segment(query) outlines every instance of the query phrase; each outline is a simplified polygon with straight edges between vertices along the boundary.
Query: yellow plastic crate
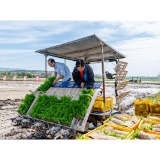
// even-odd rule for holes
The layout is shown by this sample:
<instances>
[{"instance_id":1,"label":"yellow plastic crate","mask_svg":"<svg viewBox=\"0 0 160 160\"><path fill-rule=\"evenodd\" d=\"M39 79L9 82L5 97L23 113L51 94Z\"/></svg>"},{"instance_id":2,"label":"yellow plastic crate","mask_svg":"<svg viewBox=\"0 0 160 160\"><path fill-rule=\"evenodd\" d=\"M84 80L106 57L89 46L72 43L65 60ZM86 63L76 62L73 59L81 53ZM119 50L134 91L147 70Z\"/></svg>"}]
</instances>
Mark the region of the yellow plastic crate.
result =
<instances>
[{"instance_id":1,"label":"yellow plastic crate","mask_svg":"<svg viewBox=\"0 0 160 160\"><path fill-rule=\"evenodd\" d=\"M148 119L154 120L156 122L160 122L160 119L157 119L148 117L149 116L148 114L147 118ZM150 113L151 115L156 116L160 116L160 114L156 113Z\"/></svg>"},{"instance_id":2,"label":"yellow plastic crate","mask_svg":"<svg viewBox=\"0 0 160 160\"><path fill-rule=\"evenodd\" d=\"M158 132L151 131L142 129L141 127L143 124L144 123L149 123L156 124L160 124L160 122L154 122L150 121L142 120L139 125L138 128L138 129L150 134L159 135L160 135L160 133Z\"/></svg>"},{"instance_id":3,"label":"yellow plastic crate","mask_svg":"<svg viewBox=\"0 0 160 160\"><path fill-rule=\"evenodd\" d=\"M136 111L135 109L135 115L140 116L142 116L147 117L149 113L148 111Z\"/></svg>"},{"instance_id":4,"label":"yellow plastic crate","mask_svg":"<svg viewBox=\"0 0 160 160\"><path fill-rule=\"evenodd\" d=\"M129 136L128 137L126 140L130 140L132 136L134 133L133 133ZM152 135L158 138L159 140L160 138L160 136L158 135Z\"/></svg>"},{"instance_id":5,"label":"yellow plastic crate","mask_svg":"<svg viewBox=\"0 0 160 160\"><path fill-rule=\"evenodd\" d=\"M97 97L93 105L92 110L93 111L100 112L104 112L104 102L102 101L97 101L99 100L103 100L103 97ZM111 97L105 97L105 102L106 100L105 105L105 111L107 111L111 110L111 100L112 102L112 110L113 108L113 98Z\"/></svg>"},{"instance_id":6,"label":"yellow plastic crate","mask_svg":"<svg viewBox=\"0 0 160 160\"><path fill-rule=\"evenodd\" d=\"M150 111L152 113L160 113L160 103L150 103L152 102L149 103Z\"/></svg>"},{"instance_id":7,"label":"yellow plastic crate","mask_svg":"<svg viewBox=\"0 0 160 160\"><path fill-rule=\"evenodd\" d=\"M149 111L149 102L152 100L141 99L137 99L139 100L134 100L134 106L136 111Z\"/></svg>"},{"instance_id":8,"label":"yellow plastic crate","mask_svg":"<svg viewBox=\"0 0 160 160\"><path fill-rule=\"evenodd\" d=\"M140 119L134 126L129 129L135 130L138 126L140 122ZM127 128L129 127L125 127L111 124L111 126L118 126L120 128ZM120 115L125 117L128 118L131 116L122 115ZM102 123L104 124L109 124L107 123L108 119L107 120Z\"/></svg>"},{"instance_id":9,"label":"yellow plastic crate","mask_svg":"<svg viewBox=\"0 0 160 160\"><path fill-rule=\"evenodd\" d=\"M127 128L123 128L118 126L107 124L105 124L101 126L96 129L93 130L89 132L84 135L83 134L84 138L86 138L88 140L95 140L88 137L89 135L90 134L97 130L98 129L102 129L106 126L109 125L113 127L115 129L117 129L121 131L129 132L130 133L126 138L125 141L129 136L130 138L130 134L131 135L134 133L134 130Z\"/></svg>"}]
</instances>

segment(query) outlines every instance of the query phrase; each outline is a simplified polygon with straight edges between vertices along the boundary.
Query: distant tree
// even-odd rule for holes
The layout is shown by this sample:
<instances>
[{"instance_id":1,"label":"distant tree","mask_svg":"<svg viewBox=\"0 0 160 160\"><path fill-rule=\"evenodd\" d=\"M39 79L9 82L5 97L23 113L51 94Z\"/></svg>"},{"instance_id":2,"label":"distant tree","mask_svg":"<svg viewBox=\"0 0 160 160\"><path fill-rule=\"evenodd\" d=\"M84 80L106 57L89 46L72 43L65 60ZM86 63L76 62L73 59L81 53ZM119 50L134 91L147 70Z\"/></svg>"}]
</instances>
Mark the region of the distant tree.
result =
<instances>
[{"instance_id":1,"label":"distant tree","mask_svg":"<svg viewBox=\"0 0 160 160\"><path fill-rule=\"evenodd\" d=\"M18 76L21 76L19 77L23 76L21 72L18 72Z\"/></svg>"},{"instance_id":2,"label":"distant tree","mask_svg":"<svg viewBox=\"0 0 160 160\"><path fill-rule=\"evenodd\" d=\"M28 75L26 74L28 73L22 72L21 72L23 77Z\"/></svg>"},{"instance_id":3,"label":"distant tree","mask_svg":"<svg viewBox=\"0 0 160 160\"><path fill-rule=\"evenodd\" d=\"M11 74L10 70L9 72L8 70L8 76L12 75Z\"/></svg>"},{"instance_id":4,"label":"distant tree","mask_svg":"<svg viewBox=\"0 0 160 160\"><path fill-rule=\"evenodd\" d=\"M33 76L33 74L31 73L27 73L27 77L30 78L34 77Z\"/></svg>"}]
</instances>

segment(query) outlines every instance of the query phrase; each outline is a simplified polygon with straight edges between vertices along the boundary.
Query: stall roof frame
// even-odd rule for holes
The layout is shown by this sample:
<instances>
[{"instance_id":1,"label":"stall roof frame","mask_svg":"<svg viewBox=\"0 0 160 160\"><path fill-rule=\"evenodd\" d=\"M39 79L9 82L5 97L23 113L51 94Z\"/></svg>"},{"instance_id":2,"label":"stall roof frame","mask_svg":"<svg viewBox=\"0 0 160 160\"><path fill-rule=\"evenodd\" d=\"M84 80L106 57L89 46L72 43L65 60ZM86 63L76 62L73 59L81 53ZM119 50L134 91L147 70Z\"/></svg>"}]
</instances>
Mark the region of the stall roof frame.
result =
<instances>
[{"instance_id":1,"label":"stall roof frame","mask_svg":"<svg viewBox=\"0 0 160 160\"><path fill-rule=\"evenodd\" d=\"M79 39L69 42L58 45L51 47L35 51L37 52L35 53L40 53L45 55L46 56L51 56L70 60L75 61L79 59L81 59L85 61L86 63L101 62L101 42L103 45L103 49L104 61L109 60L125 58L125 55L116 50L106 43L97 36L95 34L90 36L89 36Z\"/></svg>"}]
</instances>

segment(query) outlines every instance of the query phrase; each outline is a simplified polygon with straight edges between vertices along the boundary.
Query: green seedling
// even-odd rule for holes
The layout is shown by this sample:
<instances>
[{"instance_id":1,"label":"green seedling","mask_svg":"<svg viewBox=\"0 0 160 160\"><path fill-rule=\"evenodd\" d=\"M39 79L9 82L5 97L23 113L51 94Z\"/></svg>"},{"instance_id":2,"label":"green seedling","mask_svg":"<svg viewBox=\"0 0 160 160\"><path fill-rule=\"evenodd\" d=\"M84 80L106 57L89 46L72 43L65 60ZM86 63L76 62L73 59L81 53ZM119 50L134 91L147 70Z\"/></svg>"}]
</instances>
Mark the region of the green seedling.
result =
<instances>
[{"instance_id":1,"label":"green seedling","mask_svg":"<svg viewBox=\"0 0 160 160\"><path fill-rule=\"evenodd\" d=\"M33 102L35 98L34 94L27 94L23 100L23 101L20 105L17 111L21 114L24 115L25 115Z\"/></svg>"},{"instance_id":2,"label":"green seedling","mask_svg":"<svg viewBox=\"0 0 160 160\"><path fill-rule=\"evenodd\" d=\"M36 90L39 91L46 91L51 87L53 86L53 81L57 78L55 76L47 78L47 80Z\"/></svg>"},{"instance_id":3,"label":"green seedling","mask_svg":"<svg viewBox=\"0 0 160 160\"><path fill-rule=\"evenodd\" d=\"M137 116L141 121L144 117L145 116L141 116L137 115Z\"/></svg>"},{"instance_id":4,"label":"green seedling","mask_svg":"<svg viewBox=\"0 0 160 160\"><path fill-rule=\"evenodd\" d=\"M129 120L127 119L123 119L124 122Z\"/></svg>"},{"instance_id":5,"label":"green seedling","mask_svg":"<svg viewBox=\"0 0 160 160\"><path fill-rule=\"evenodd\" d=\"M113 115L109 117L106 122L110 121L111 119L115 117L115 115Z\"/></svg>"},{"instance_id":6,"label":"green seedling","mask_svg":"<svg viewBox=\"0 0 160 160\"><path fill-rule=\"evenodd\" d=\"M105 131L107 130L105 128L103 131L107 136L109 133L109 131Z\"/></svg>"},{"instance_id":7,"label":"green seedling","mask_svg":"<svg viewBox=\"0 0 160 160\"><path fill-rule=\"evenodd\" d=\"M86 140L88 139L82 136L84 135L78 134L78 137L77 135L76 140Z\"/></svg>"},{"instance_id":8,"label":"green seedling","mask_svg":"<svg viewBox=\"0 0 160 160\"><path fill-rule=\"evenodd\" d=\"M140 130L136 129L134 134L132 135L131 140L134 140L136 137L137 139L137 137L139 134Z\"/></svg>"},{"instance_id":9,"label":"green seedling","mask_svg":"<svg viewBox=\"0 0 160 160\"><path fill-rule=\"evenodd\" d=\"M129 135L131 133L129 133L123 136L122 135L122 139L126 139Z\"/></svg>"},{"instance_id":10,"label":"green seedling","mask_svg":"<svg viewBox=\"0 0 160 160\"><path fill-rule=\"evenodd\" d=\"M118 124L116 125L124 127L128 128L130 128L124 125Z\"/></svg>"},{"instance_id":11,"label":"green seedling","mask_svg":"<svg viewBox=\"0 0 160 160\"><path fill-rule=\"evenodd\" d=\"M131 113L130 116L133 116L133 113Z\"/></svg>"},{"instance_id":12,"label":"green seedling","mask_svg":"<svg viewBox=\"0 0 160 160\"><path fill-rule=\"evenodd\" d=\"M152 129L154 125L152 122L148 122L144 121L145 124L145 122L151 124L151 127L147 126L141 127L142 129L147 130L152 130Z\"/></svg>"},{"instance_id":13,"label":"green seedling","mask_svg":"<svg viewBox=\"0 0 160 160\"><path fill-rule=\"evenodd\" d=\"M116 138L121 138L123 137L117 134L112 132L112 133L109 134L109 136L118 137Z\"/></svg>"},{"instance_id":14,"label":"green seedling","mask_svg":"<svg viewBox=\"0 0 160 160\"><path fill-rule=\"evenodd\" d=\"M152 130L153 127L151 126L152 127L147 126L143 126L142 129L147 130Z\"/></svg>"},{"instance_id":15,"label":"green seedling","mask_svg":"<svg viewBox=\"0 0 160 160\"><path fill-rule=\"evenodd\" d=\"M101 130L108 136L111 136L121 138L122 140L127 138L127 137L130 133L125 134L127 135L122 136L112 132L106 131L106 129L103 129L105 130ZM108 126L110 125L106 125L104 126Z\"/></svg>"},{"instance_id":16,"label":"green seedling","mask_svg":"<svg viewBox=\"0 0 160 160\"><path fill-rule=\"evenodd\" d=\"M39 95L39 96L35 105L33 106L32 110L29 114L34 118L44 119L44 120L53 122L58 123L58 121L63 122L65 122L66 125L70 126L72 122L73 116L78 117L83 119L90 103L91 101L91 97L87 95L79 95L79 99L77 100L72 100L71 97L64 96L60 97L60 99L55 96L49 96L45 94L43 95ZM91 93L92 95L91 91L88 90L84 91L88 94Z\"/></svg>"}]
</instances>

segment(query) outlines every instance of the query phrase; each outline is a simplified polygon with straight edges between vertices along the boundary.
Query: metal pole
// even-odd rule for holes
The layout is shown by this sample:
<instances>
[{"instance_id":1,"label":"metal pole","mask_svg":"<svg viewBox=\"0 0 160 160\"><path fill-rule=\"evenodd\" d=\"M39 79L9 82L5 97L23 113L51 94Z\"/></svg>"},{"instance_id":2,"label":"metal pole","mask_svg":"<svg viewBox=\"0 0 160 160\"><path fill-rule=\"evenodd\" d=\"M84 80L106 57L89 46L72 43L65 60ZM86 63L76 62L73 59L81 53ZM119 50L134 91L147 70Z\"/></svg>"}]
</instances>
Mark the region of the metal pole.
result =
<instances>
[{"instance_id":1,"label":"metal pole","mask_svg":"<svg viewBox=\"0 0 160 160\"><path fill-rule=\"evenodd\" d=\"M102 59L102 71L103 85L103 95L104 109L104 113L103 117L105 120L105 79L104 66L104 61L103 48L103 44L100 40L101 47Z\"/></svg>"},{"instance_id":2,"label":"metal pole","mask_svg":"<svg viewBox=\"0 0 160 160\"><path fill-rule=\"evenodd\" d=\"M118 95L116 88L117 86L117 82L115 80L115 92L116 96L115 97L119 96ZM117 61L116 59L116 66L118 62Z\"/></svg>"},{"instance_id":3,"label":"metal pole","mask_svg":"<svg viewBox=\"0 0 160 160\"><path fill-rule=\"evenodd\" d=\"M64 59L64 63L66 66L66 59Z\"/></svg>"},{"instance_id":4,"label":"metal pole","mask_svg":"<svg viewBox=\"0 0 160 160\"><path fill-rule=\"evenodd\" d=\"M45 55L45 69L46 79L47 81L47 55Z\"/></svg>"}]
</instances>

